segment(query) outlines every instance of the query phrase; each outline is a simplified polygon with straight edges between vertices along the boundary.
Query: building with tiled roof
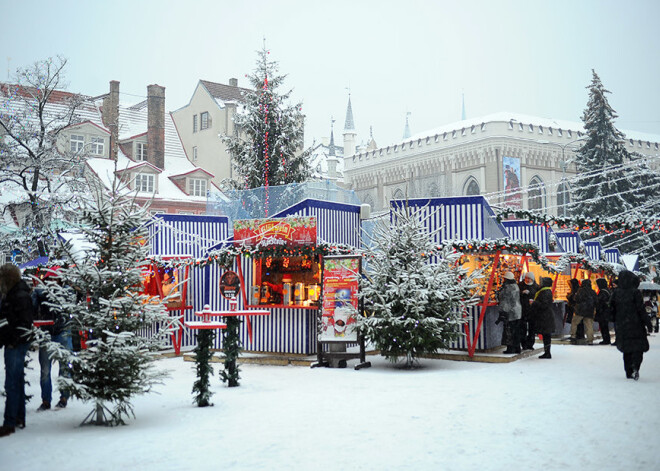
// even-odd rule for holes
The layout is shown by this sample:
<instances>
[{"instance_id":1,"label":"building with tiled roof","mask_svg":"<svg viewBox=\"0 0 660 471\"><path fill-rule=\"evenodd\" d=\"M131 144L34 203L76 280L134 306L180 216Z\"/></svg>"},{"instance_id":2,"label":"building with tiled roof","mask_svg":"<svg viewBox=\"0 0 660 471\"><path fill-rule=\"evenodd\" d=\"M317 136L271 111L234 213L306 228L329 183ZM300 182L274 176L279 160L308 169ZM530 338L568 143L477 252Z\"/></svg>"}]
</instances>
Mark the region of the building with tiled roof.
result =
<instances>
[{"instance_id":1,"label":"building with tiled roof","mask_svg":"<svg viewBox=\"0 0 660 471\"><path fill-rule=\"evenodd\" d=\"M188 104L172 113L172 117L174 121L188 158L193 164L204 168L214 175L213 182L220 185L223 180L234 178L231 161L231 157L226 146L222 141L222 137L234 135L235 131L233 116L241 110L244 100L244 94L251 90L238 87L238 79L231 78L228 85L204 80L199 81Z\"/></svg>"}]
</instances>

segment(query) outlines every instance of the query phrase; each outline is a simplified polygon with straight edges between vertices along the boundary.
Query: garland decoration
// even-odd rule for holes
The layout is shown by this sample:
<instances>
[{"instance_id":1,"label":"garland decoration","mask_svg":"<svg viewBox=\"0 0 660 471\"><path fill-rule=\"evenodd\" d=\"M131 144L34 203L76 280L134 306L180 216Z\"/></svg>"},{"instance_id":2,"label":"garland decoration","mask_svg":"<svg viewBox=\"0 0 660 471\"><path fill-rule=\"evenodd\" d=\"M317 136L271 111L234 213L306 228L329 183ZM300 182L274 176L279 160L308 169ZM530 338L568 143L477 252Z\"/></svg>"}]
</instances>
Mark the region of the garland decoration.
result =
<instances>
[{"instance_id":1,"label":"garland decoration","mask_svg":"<svg viewBox=\"0 0 660 471\"><path fill-rule=\"evenodd\" d=\"M156 266L166 268L180 268L188 266L198 268L202 268L211 265L218 265L228 269L232 267L235 259L238 255L250 258L269 258L298 257L315 258L319 256L336 255L346 255L356 252L354 248L344 245L338 245L321 244L314 246L291 247L281 246L256 247L252 246L238 246L228 245L218 250L210 252L208 256L204 258L194 259L190 258L186 259L172 259L164 260L157 256L150 256L149 261Z\"/></svg>"},{"instance_id":2,"label":"garland decoration","mask_svg":"<svg viewBox=\"0 0 660 471\"><path fill-rule=\"evenodd\" d=\"M516 219L528 220L531 224L540 224L546 226L553 225L562 229L571 229L577 231L592 231L593 236L597 231L609 234L620 231L624 234L639 230L646 233L660 229L660 219L656 218L637 219L630 217L622 219L607 218L609 219L587 218L582 216L574 217L562 217L536 213L521 209L505 208L496 208L497 213L496 218L499 223L512 217Z\"/></svg>"},{"instance_id":3,"label":"garland decoration","mask_svg":"<svg viewBox=\"0 0 660 471\"><path fill-rule=\"evenodd\" d=\"M557 261L553 263L546 256L542 254L539 246L535 244L518 241L511 241L507 238L492 240L477 240L477 239L454 241L446 241L454 250L464 253L493 254L499 251L519 255L528 255L545 270L551 273L561 273L566 269L570 267L573 263L578 264L582 268L594 272L598 272L602 271L610 276L617 275L619 271L617 267L607 262L593 260L583 254L565 254L560 255Z\"/></svg>"}]
</instances>

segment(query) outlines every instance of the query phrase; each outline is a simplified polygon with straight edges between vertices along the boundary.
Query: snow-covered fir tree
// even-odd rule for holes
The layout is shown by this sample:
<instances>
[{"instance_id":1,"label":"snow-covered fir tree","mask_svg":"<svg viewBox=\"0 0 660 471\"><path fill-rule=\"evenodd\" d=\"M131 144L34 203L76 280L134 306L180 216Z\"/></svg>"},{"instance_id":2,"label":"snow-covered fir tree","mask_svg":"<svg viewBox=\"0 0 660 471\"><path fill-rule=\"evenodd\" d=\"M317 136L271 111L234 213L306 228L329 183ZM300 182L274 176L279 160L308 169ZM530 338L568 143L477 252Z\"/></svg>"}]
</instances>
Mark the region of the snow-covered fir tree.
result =
<instances>
[{"instance_id":1,"label":"snow-covered fir tree","mask_svg":"<svg viewBox=\"0 0 660 471\"><path fill-rule=\"evenodd\" d=\"M592 71L593 75L589 90L589 100L582 118L586 132L586 140L577 153L576 162L578 174L572 181L574 198L570 206L575 215L593 218L621 220L640 220L657 217L660 198L660 175L640 156L629 153L625 148L624 135L615 127L614 122L617 115L609 103L606 95L610 93L603 85L596 72ZM645 260L657 262L659 236L642 232L631 235L618 233L612 234L600 234L588 232L583 234L586 240L598 235L605 246L615 246L625 253L639 253Z\"/></svg>"},{"instance_id":2,"label":"snow-covered fir tree","mask_svg":"<svg viewBox=\"0 0 660 471\"><path fill-rule=\"evenodd\" d=\"M292 91L284 92L279 91L286 76L278 74L278 63L269 59L269 51L264 48L259 52L255 70L249 77L253 91L245 95L245 111L237 113L233 119L238 133L233 136L226 136L224 140L232 157L233 164L241 180L242 189L248 189L306 181L311 175L309 160L311 149L304 150L304 116L301 111L301 103L287 104Z\"/></svg>"},{"instance_id":3,"label":"snow-covered fir tree","mask_svg":"<svg viewBox=\"0 0 660 471\"><path fill-rule=\"evenodd\" d=\"M0 209L4 213L9 210L21 222L18 230L0 239L0 249L7 250L20 249L27 257L47 255L49 245L54 239L55 225L69 218L77 209L72 193L81 174L84 150L71 151L65 142L58 143L64 129L80 120L76 113L84 105L84 99L80 95L64 92L66 59L59 57L39 61L26 68L19 68L14 77L14 84L0 84L0 191L5 194L4 203Z\"/></svg>"},{"instance_id":4,"label":"snow-covered fir tree","mask_svg":"<svg viewBox=\"0 0 660 471\"><path fill-rule=\"evenodd\" d=\"M142 293L142 271L147 265L148 212L146 207L140 207L116 179L110 192L100 189L95 193L92 204L88 203L81 216L83 239L89 247L83 256L70 245L61 248L70 265L59 272L63 288L52 293L58 308L72 316L72 328L82 330L87 336L87 348L66 358L66 352L58 350L55 358L68 360L71 365L71 378L59 378L60 389L69 391L73 397L94 403L94 407L84 422L99 425L112 425L125 424L124 419L134 415L130 400L133 396L148 392L164 375L153 367L154 351L166 345L171 330L178 321L169 317L161 300L150 299ZM71 298L71 288L77 294Z\"/></svg>"},{"instance_id":5,"label":"snow-covered fir tree","mask_svg":"<svg viewBox=\"0 0 660 471\"><path fill-rule=\"evenodd\" d=\"M625 178L626 170L624 164L631 160L625 148L624 136L614 125L614 120L617 116L607 100L606 94L610 93L603 85L596 72L592 71L593 75L589 90L589 100L582 117L587 137L577 153L576 162L578 178L574 191L573 211L578 214L603 217L620 216L633 207L629 204L631 185L629 179Z\"/></svg>"},{"instance_id":6,"label":"snow-covered fir tree","mask_svg":"<svg viewBox=\"0 0 660 471\"><path fill-rule=\"evenodd\" d=\"M448 348L452 342L463 336L463 308L476 303L474 278L482 275L476 271L469 275L458 262L460 255L447 248L439 250L434 242L435 233L430 233L425 226L426 218L422 209L404 205L392 208L392 225L383 222L375 227L373 238L373 246L366 254L367 275L361 287L361 296L364 302L366 317L358 317L358 331L390 360L394 362L405 357L407 367L411 367L421 355Z\"/></svg>"}]
</instances>

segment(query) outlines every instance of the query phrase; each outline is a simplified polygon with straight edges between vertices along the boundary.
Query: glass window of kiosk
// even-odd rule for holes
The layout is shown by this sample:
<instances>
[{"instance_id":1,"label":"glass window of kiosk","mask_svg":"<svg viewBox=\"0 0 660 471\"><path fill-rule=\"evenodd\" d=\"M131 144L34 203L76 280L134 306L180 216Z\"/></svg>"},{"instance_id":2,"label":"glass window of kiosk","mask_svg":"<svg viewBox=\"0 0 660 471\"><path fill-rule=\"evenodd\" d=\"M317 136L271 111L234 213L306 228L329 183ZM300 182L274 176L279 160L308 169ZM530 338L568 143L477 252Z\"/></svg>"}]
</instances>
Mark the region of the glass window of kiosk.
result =
<instances>
[{"instance_id":1,"label":"glass window of kiosk","mask_svg":"<svg viewBox=\"0 0 660 471\"><path fill-rule=\"evenodd\" d=\"M319 257L311 257L300 256L296 257L267 257L254 260L254 277L250 294L250 305L268 305L298 307L317 307L319 302L321 274Z\"/></svg>"}]
</instances>

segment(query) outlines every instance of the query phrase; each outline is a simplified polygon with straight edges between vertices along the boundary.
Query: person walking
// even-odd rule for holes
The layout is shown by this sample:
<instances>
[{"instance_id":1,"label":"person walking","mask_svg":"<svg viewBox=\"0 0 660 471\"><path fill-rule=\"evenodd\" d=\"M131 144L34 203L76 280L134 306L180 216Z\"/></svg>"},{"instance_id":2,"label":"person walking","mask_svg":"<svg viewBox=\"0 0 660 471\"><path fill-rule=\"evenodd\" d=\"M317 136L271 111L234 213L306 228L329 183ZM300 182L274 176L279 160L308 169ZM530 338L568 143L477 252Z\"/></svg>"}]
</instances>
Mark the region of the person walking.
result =
<instances>
[{"instance_id":1,"label":"person walking","mask_svg":"<svg viewBox=\"0 0 660 471\"><path fill-rule=\"evenodd\" d=\"M548 277L541 277L540 282L540 288L536 293L531 307L530 314L531 321L534 332L541 335L543 339L544 349L544 353L538 358L545 359L551 359L551 338L554 327L554 310L553 308L552 279Z\"/></svg>"},{"instance_id":2,"label":"person walking","mask_svg":"<svg viewBox=\"0 0 660 471\"><path fill-rule=\"evenodd\" d=\"M598 278L596 282L598 290L596 305L595 320L598 322L602 337L601 345L611 345L611 340L609 328L610 317L610 297L611 295L608 286L607 280L604 278Z\"/></svg>"},{"instance_id":3,"label":"person walking","mask_svg":"<svg viewBox=\"0 0 660 471\"><path fill-rule=\"evenodd\" d=\"M535 280L535 275L531 272L527 272L524 277L523 281L519 283L520 296L520 300L522 311L521 322L520 320L521 344L523 350L532 350L535 340L535 334L531 326L530 317L531 305L537 292L539 287Z\"/></svg>"},{"instance_id":4,"label":"person walking","mask_svg":"<svg viewBox=\"0 0 660 471\"><path fill-rule=\"evenodd\" d=\"M615 321L616 345L618 350L622 352L626 378L638 380L644 352L649 350L647 335L652 329L649 317L647 316L644 308L642 294L635 286L639 286L638 277L632 272L625 270L619 273L617 287L612 294L610 303L612 316Z\"/></svg>"},{"instance_id":5,"label":"person walking","mask_svg":"<svg viewBox=\"0 0 660 471\"><path fill-rule=\"evenodd\" d=\"M597 298L595 291L593 291L590 279L584 279L581 283L580 288L575 296L575 313L572 320L571 326L570 339L571 343L576 344L577 342L576 334L579 323L583 322L585 327L586 341L587 345L593 345L593 324Z\"/></svg>"},{"instance_id":6,"label":"person walking","mask_svg":"<svg viewBox=\"0 0 660 471\"><path fill-rule=\"evenodd\" d=\"M21 428L25 426L25 401L24 366L26 354L31 343L31 331L34 313L30 293L30 289L26 282L21 279L21 273L19 268L11 263L0 266L0 294L3 298L0 314L1 327L0 328L0 345L5 347L4 357L5 363L5 390L6 396L3 425L0 429L0 438L14 433L16 427Z\"/></svg>"},{"instance_id":7,"label":"person walking","mask_svg":"<svg viewBox=\"0 0 660 471\"><path fill-rule=\"evenodd\" d=\"M69 319L66 314L49 305L45 287L39 286L32 291L32 299L37 317L41 320L53 321L53 325L40 328L50 334L50 342L58 343L68 351L72 351L72 339L69 324ZM48 347L48 341L39 346L39 360L41 372L40 380L42 403L37 410L42 411L51 409L52 393L52 385L51 374L52 364L51 353ZM70 377L70 370L65 361L59 361L59 375L63 377ZM67 392L61 391L59 400L55 407L60 408L66 407L69 396ZM52 279L59 284L56 268L48 270L43 280Z\"/></svg>"},{"instance_id":8,"label":"person walking","mask_svg":"<svg viewBox=\"0 0 660 471\"><path fill-rule=\"evenodd\" d=\"M520 293L513 274L510 270L504 273L504 281L498 293L498 301L500 314L501 318L507 322L511 332L511 338L504 353L506 354L521 353L520 336L520 322L522 311L520 301Z\"/></svg>"}]
</instances>

